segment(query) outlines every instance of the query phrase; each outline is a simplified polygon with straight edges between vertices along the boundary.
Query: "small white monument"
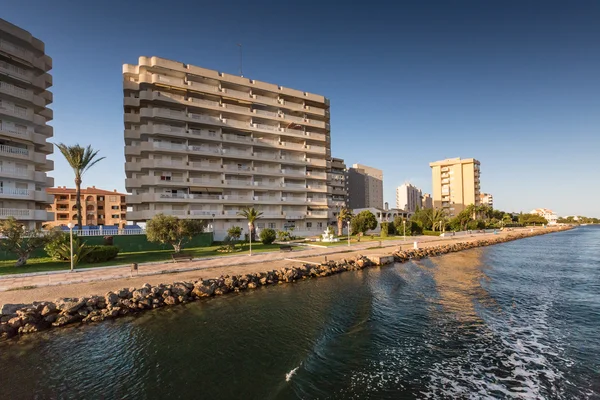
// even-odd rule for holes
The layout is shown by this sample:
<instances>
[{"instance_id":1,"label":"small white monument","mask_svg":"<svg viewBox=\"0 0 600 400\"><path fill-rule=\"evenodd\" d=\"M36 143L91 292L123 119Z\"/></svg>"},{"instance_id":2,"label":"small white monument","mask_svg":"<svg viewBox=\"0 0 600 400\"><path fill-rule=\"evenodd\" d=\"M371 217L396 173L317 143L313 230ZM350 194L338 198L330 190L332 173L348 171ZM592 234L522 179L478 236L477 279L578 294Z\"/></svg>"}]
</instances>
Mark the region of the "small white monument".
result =
<instances>
[{"instance_id":1,"label":"small white monument","mask_svg":"<svg viewBox=\"0 0 600 400\"><path fill-rule=\"evenodd\" d=\"M339 239L334 237L334 232L332 227L328 227L321 236L322 236L321 241L324 242L337 242L340 240Z\"/></svg>"}]
</instances>

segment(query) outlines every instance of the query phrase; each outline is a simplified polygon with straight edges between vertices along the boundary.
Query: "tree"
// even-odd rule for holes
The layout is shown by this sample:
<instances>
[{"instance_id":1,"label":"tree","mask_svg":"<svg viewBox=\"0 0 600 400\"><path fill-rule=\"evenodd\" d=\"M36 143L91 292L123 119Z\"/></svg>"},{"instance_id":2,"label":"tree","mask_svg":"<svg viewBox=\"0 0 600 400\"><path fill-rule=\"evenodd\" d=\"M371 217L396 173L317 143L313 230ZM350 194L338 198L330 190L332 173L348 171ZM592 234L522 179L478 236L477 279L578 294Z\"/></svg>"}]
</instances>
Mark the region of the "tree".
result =
<instances>
[{"instance_id":1,"label":"tree","mask_svg":"<svg viewBox=\"0 0 600 400\"><path fill-rule=\"evenodd\" d=\"M260 233L260 238L262 243L266 245L271 244L276 240L277 235L274 229L268 228L264 228Z\"/></svg>"},{"instance_id":2,"label":"tree","mask_svg":"<svg viewBox=\"0 0 600 400\"><path fill-rule=\"evenodd\" d=\"M519 223L525 225L537 224L541 225L549 223L548 222L543 216L535 214L523 214L519 215Z\"/></svg>"},{"instance_id":3,"label":"tree","mask_svg":"<svg viewBox=\"0 0 600 400\"><path fill-rule=\"evenodd\" d=\"M441 209L430 209L430 212L428 214L429 222L431 227L433 231L436 231L436 227L437 229L438 227L441 232L445 227L446 223L446 216L445 212Z\"/></svg>"},{"instance_id":4,"label":"tree","mask_svg":"<svg viewBox=\"0 0 600 400\"><path fill-rule=\"evenodd\" d=\"M73 243L73 267L75 267L93 251L93 247L88 246L82 242L80 238L74 238ZM70 239L68 243L62 243L57 249L60 258L69 261L71 260L71 252Z\"/></svg>"},{"instance_id":5,"label":"tree","mask_svg":"<svg viewBox=\"0 0 600 400\"><path fill-rule=\"evenodd\" d=\"M254 239L254 224L256 220L262 217L263 213L257 210L252 207L246 207L239 212L238 215L243 217L247 219L248 223L249 233L250 234L252 239Z\"/></svg>"},{"instance_id":6,"label":"tree","mask_svg":"<svg viewBox=\"0 0 600 400\"><path fill-rule=\"evenodd\" d=\"M365 210L354 216L351 221L351 226L353 234L360 233L358 232L365 234L368 230L372 230L377 228L377 220L374 214L367 210Z\"/></svg>"},{"instance_id":7,"label":"tree","mask_svg":"<svg viewBox=\"0 0 600 400\"><path fill-rule=\"evenodd\" d=\"M240 238L242 234L242 228L238 226L233 226L228 229L227 233L230 238L235 241L239 241Z\"/></svg>"},{"instance_id":8,"label":"tree","mask_svg":"<svg viewBox=\"0 0 600 400\"><path fill-rule=\"evenodd\" d=\"M502 217L501 221L503 226L512 223L512 218L509 214L505 213Z\"/></svg>"},{"instance_id":9,"label":"tree","mask_svg":"<svg viewBox=\"0 0 600 400\"><path fill-rule=\"evenodd\" d=\"M98 151L96 151L90 145L85 148L77 144L73 146L68 146L62 143L55 144L59 149L73 170L75 175L76 197L77 220L79 229L82 228L81 194L81 189L82 177L84 173L97 163L106 157L97 158Z\"/></svg>"},{"instance_id":10,"label":"tree","mask_svg":"<svg viewBox=\"0 0 600 400\"><path fill-rule=\"evenodd\" d=\"M436 209L425 209L417 207L416 212L412 215L411 220L419 225L422 229L429 230L432 228L432 215ZM402 221L403 221L402 217L396 217L395 224L398 231L402 225Z\"/></svg>"},{"instance_id":11,"label":"tree","mask_svg":"<svg viewBox=\"0 0 600 400\"><path fill-rule=\"evenodd\" d=\"M5 251L14 253L18 255L18 259L15 265L17 267L25 265L31 253L37 249L44 247L54 236L45 234L40 230L28 230L23 224L19 222L13 216L0 222L0 233L4 238L0 240L0 249Z\"/></svg>"},{"instance_id":12,"label":"tree","mask_svg":"<svg viewBox=\"0 0 600 400\"><path fill-rule=\"evenodd\" d=\"M147 222L146 231L148 241L172 245L174 249L175 253L179 253L185 243L195 236L201 234L206 226L206 222L201 220L194 220L180 219L174 216L165 215L161 213L154 216L151 220Z\"/></svg>"},{"instance_id":13,"label":"tree","mask_svg":"<svg viewBox=\"0 0 600 400\"><path fill-rule=\"evenodd\" d=\"M344 207L340 211L337 218L338 234L338 236L342 236L343 232L343 222L345 221L349 221L352 219L353 215L352 210L349 209Z\"/></svg>"}]
</instances>

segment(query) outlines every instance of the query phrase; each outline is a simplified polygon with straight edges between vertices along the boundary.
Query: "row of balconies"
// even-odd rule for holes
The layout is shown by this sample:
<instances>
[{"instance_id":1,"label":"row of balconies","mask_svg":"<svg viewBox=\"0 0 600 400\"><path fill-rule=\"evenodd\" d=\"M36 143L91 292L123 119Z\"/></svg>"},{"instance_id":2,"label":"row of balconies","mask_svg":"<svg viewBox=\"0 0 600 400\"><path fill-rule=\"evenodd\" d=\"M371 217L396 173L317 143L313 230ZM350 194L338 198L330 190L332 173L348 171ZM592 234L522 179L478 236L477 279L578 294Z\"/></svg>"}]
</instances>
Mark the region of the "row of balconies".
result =
<instances>
[{"instance_id":1,"label":"row of balconies","mask_svg":"<svg viewBox=\"0 0 600 400\"><path fill-rule=\"evenodd\" d=\"M0 106L0 115L4 115L8 116L41 126L45 126L48 121L53 119L53 113L52 109L45 108L37 113L34 113L33 109L12 107Z\"/></svg>"},{"instance_id":2,"label":"row of balconies","mask_svg":"<svg viewBox=\"0 0 600 400\"><path fill-rule=\"evenodd\" d=\"M5 166L0 166L0 177L12 178L20 180L34 181L40 185L44 187L54 187L54 178L47 176L45 172L35 171L21 168L17 168Z\"/></svg>"},{"instance_id":3,"label":"row of balconies","mask_svg":"<svg viewBox=\"0 0 600 400\"><path fill-rule=\"evenodd\" d=\"M325 155L327 152L327 148L323 146L309 145L303 143L283 142L278 140L262 138L254 138L250 136L230 134L223 134L208 130L188 129L163 125L142 125L139 130L125 130L125 139L140 140L143 135L162 135L180 138L199 139L203 139L217 143L226 142L241 143L249 145L270 148L276 147L283 150L297 150L305 152Z\"/></svg>"},{"instance_id":4,"label":"row of balconies","mask_svg":"<svg viewBox=\"0 0 600 400\"><path fill-rule=\"evenodd\" d=\"M327 192L327 185L309 185L288 183L268 182L259 182L248 180L225 180L217 179L197 178L169 177L169 179L163 179L166 177L154 176L144 176L140 178L126 178L125 183L127 188L137 188L145 186L163 186L175 187L200 186L224 188L227 187L239 187L246 188L250 187L279 188L284 188L290 190L295 190L313 192Z\"/></svg>"},{"instance_id":5,"label":"row of balconies","mask_svg":"<svg viewBox=\"0 0 600 400\"><path fill-rule=\"evenodd\" d=\"M254 94L252 91L248 92L201 83L196 81L157 74L140 74L138 77L139 83L148 83L186 89L212 95L216 95L237 100L239 100L284 108L297 111L301 111L322 116L329 116L328 110L316 107L312 107L302 104L286 101L278 96L271 97L260 94ZM131 89L136 90L140 85L124 84L124 89Z\"/></svg>"},{"instance_id":6,"label":"row of balconies","mask_svg":"<svg viewBox=\"0 0 600 400\"><path fill-rule=\"evenodd\" d=\"M52 143L48 143L45 135L41 134L29 129L25 130L6 124L0 123L0 136L8 137L20 140L24 140L32 142L40 147L38 151L43 153L52 154L53 152L53 147Z\"/></svg>"},{"instance_id":7,"label":"row of balconies","mask_svg":"<svg viewBox=\"0 0 600 400\"><path fill-rule=\"evenodd\" d=\"M291 130L283 128L279 126L260 123L249 122L233 119L224 118L221 116L215 116L204 114L192 113L176 110L161 108L141 108L139 114L125 113L125 122L136 122L134 121L128 121L128 116L132 115L137 116L137 123L141 117L148 118L165 118L183 122L182 121L203 123L211 125L230 126L246 129L254 129L272 132L281 132L296 131L294 133L301 136L315 140L325 141L327 136L322 133L298 130Z\"/></svg>"},{"instance_id":8,"label":"row of balconies","mask_svg":"<svg viewBox=\"0 0 600 400\"><path fill-rule=\"evenodd\" d=\"M0 219L5 219L9 217L14 217L15 219L22 220L45 221L50 220L48 212L44 210L22 209L8 208L0 208Z\"/></svg>"},{"instance_id":9,"label":"row of balconies","mask_svg":"<svg viewBox=\"0 0 600 400\"><path fill-rule=\"evenodd\" d=\"M176 210L169 209L165 210L150 210L132 211L127 213L127 219L131 221L142 221L151 219L156 215L160 213L176 216L183 218L193 218L204 217L207 219L242 219L243 217L239 216L239 210L196 210L192 209ZM271 218L292 220L308 218L328 218L327 211L308 211L306 212L263 212L261 219Z\"/></svg>"},{"instance_id":10,"label":"row of balconies","mask_svg":"<svg viewBox=\"0 0 600 400\"><path fill-rule=\"evenodd\" d=\"M216 101L182 96L165 92L143 90L139 92L139 98L129 97L124 97L124 106L135 107L140 107L140 100L157 101L166 101L186 106L199 107L219 112L229 111L250 116L259 116L265 118L279 121L283 120L324 129L329 129L329 123L323 121L307 118L309 117L299 117L287 114L280 110L276 112L264 110L254 109L237 105L222 103Z\"/></svg>"},{"instance_id":11,"label":"row of balconies","mask_svg":"<svg viewBox=\"0 0 600 400\"><path fill-rule=\"evenodd\" d=\"M10 55L18 58L26 62L43 71L49 71L52 67L52 61L50 57L46 55L38 56L33 52L29 50L25 49L6 40L0 39L0 51L4 52Z\"/></svg>"},{"instance_id":12,"label":"row of balconies","mask_svg":"<svg viewBox=\"0 0 600 400\"><path fill-rule=\"evenodd\" d=\"M54 170L54 163L52 160L46 159L46 155L40 152L36 152L21 148L7 145L0 145L0 157L14 158L14 159L31 161L39 165L39 169L43 171L50 171Z\"/></svg>"},{"instance_id":13,"label":"row of balconies","mask_svg":"<svg viewBox=\"0 0 600 400\"><path fill-rule=\"evenodd\" d=\"M0 187L0 199L28 200L32 200L37 202L48 203L53 203L53 196L47 194L45 191L41 190L40 191L36 190L10 188Z\"/></svg>"},{"instance_id":14,"label":"row of balconies","mask_svg":"<svg viewBox=\"0 0 600 400\"><path fill-rule=\"evenodd\" d=\"M153 203L159 202L194 203L213 203L217 204L226 203L238 204L261 203L270 204L275 203L298 204L327 205L327 199L323 197L292 196L290 195L282 196L279 192L277 196L264 196L218 195L196 194L177 193L175 194L167 193L143 193L145 194L129 195L127 199L128 204Z\"/></svg>"},{"instance_id":15,"label":"row of balconies","mask_svg":"<svg viewBox=\"0 0 600 400\"><path fill-rule=\"evenodd\" d=\"M298 157L299 156L282 155L277 153L244 151L237 149L224 149L206 146L165 143L159 142L143 142L138 146L125 146L125 156L140 156L145 152L172 152L178 154L184 152L192 154L205 155L211 156L222 155L229 158L254 160L254 159L274 161L285 160L286 163L295 164L300 164L325 167L327 163L325 159L317 159Z\"/></svg>"},{"instance_id":16,"label":"row of balconies","mask_svg":"<svg viewBox=\"0 0 600 400\"><path fill-rule=\"evenodd\" d=\"M40 108L45 108L52 100L52 95L43 95L45 93L51 93L49 92L42 92L42 95L35 94L32 90L26 89L12 84L4 81L0 81L0 93L6 94L15 98L27 101Z\"/></svg>"}]
</instances>

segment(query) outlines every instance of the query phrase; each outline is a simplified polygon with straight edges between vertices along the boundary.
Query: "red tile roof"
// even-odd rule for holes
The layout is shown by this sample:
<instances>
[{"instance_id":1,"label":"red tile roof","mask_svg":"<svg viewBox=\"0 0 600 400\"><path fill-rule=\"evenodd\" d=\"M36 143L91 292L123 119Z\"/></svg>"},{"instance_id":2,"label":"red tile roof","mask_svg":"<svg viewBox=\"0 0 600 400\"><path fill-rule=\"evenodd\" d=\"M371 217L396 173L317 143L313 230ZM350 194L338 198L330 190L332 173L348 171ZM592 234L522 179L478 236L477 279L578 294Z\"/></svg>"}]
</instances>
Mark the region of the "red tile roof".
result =
<instances>
[{"instance_id":1,"label":"red tile roof","mask_svg":"<svg viewBox=\"0 0 600 400\"><path fill-rule=\"evenodd\" d=\"M126 194L117 192L116 189L113 191L109 191L101 189L98 189L93 186L91 187L81 189L81 194L83 195L87 194L96 195L115 195L126 196ZM50 188L46 188L47 193L55 195L62 194L76 194L76 188L67 188L64 186L62 187Z\"/></svg>"}]
</instances>

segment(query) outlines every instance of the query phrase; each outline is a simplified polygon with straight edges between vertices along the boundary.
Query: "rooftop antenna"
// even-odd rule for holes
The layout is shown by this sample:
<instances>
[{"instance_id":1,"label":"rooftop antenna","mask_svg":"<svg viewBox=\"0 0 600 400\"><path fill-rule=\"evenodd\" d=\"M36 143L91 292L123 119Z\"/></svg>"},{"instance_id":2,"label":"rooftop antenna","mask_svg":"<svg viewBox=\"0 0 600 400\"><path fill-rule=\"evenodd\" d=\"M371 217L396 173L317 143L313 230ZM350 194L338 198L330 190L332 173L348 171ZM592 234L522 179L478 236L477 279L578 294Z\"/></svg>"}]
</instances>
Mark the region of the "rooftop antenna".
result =
<instances>
[{"instance_id":1,"label":"rooftop antenna","mask_svg":"<svg viewBox=\"0 0 600 400\"><path fill-rule=\"evenodd\" d=\"M238 44L240 51L240 76L243 77L243 48L241 43L238 43Z\"/></svg>"}]
</instances>

